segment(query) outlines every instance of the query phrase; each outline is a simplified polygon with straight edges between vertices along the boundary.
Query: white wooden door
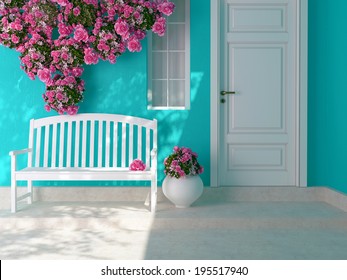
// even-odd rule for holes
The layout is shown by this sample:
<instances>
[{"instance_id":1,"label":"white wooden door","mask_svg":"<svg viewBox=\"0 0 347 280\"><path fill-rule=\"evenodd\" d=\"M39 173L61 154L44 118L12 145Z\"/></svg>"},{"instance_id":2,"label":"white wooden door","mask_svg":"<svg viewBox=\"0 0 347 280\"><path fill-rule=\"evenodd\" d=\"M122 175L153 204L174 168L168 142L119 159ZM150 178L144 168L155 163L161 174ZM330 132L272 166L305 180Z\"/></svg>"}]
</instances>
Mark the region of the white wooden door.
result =
<instances>
[{"instance_id":1,"label":"white wooden door","mask_svg":"<svg viewBox=\"0 0 347 280\"><path fill-rule=\"evenodd\" d=\"M221 90L229 92L235 92L235 94L220 95L220 162L219 166L220 184L226 186L259 186L282 185L295 186L296 142L296 50L297 46L296 37L296 10L297 0L221 0Z\"/></svg>"}]
</instances>

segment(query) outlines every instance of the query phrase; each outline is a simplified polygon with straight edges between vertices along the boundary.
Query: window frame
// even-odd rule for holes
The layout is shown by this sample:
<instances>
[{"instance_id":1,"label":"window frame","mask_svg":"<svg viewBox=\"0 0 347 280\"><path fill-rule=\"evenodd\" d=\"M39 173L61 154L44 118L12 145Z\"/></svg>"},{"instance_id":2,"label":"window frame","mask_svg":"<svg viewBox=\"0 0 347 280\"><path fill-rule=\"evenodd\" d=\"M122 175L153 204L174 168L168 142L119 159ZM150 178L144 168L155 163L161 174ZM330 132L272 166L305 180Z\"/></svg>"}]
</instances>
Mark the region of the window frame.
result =
<instances>
[{"instance_id":1,"label":"window frame","mask_svg":"<svg viewBox=\"0 0 347 280\"><path fill-rule=\"evenodd\" d=\"M151 33L148 35L147 54L147 104L148 102L147 110L190 110L190 81L191 77L190 68L190 0L184 0L185 4L185 18L184 22L171 22L167 17L166 44L166 49L153 51L153 36L159 36ZM169 53L179 52L182 50L169 50L169 26L181 25L184 24L185 36L184 40L185 46L183 51L185 55L184 65L185 73L184 79L170 79L169 74L170 63L169 62ZM153 79L153 53L158 52L166 53L167 64L166 65L167 69L166 86L166 105L153 105L153 81L157 80L166 80L164 79ZM170 97L173 93L169 91L169 80L184 80L184 106L176 106L170 105Z\"/></svg>"}]
</instances>

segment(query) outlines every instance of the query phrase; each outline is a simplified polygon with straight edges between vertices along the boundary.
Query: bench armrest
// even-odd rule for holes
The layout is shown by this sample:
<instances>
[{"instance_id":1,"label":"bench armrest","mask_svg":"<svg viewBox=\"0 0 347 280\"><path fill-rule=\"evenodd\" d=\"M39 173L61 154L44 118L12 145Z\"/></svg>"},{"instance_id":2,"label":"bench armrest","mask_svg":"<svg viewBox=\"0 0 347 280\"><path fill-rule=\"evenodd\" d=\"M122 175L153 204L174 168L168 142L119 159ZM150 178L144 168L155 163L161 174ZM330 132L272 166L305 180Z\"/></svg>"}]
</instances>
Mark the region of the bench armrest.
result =
<instances>
[{"instance_id":1,"label":"bench armrest","mask_svg":"<svg viewBox=\"0 0 347 280\"><path fill-rule=\"evenodd\" d=\"M152 158L157 157L157 149L155 148L151 150L151 156Z\"/></svg>"},{"instance_id":2,"label":"bench armrest","mask_svg":"<svg viewBox=\"0 0 347 280\"><path fill-rule=\"evenodd\" d=\"M151 168L152 172L156 173L157 167L157 150L155 147L153 150L152 148L151 155Z\"/></svg>"},{"instance_id":3,"label":"bench armrest","mask_svg":"<svg viewBox=\"0 0 347 280\"><path fill-rule=\"evenodd\" d=\"M32 152L32 149L28 148L26 149L18 150L10 151L9 154L11 156L15 156L20 154L24 154L27 153Z\"/></svg>"}]
</instances>

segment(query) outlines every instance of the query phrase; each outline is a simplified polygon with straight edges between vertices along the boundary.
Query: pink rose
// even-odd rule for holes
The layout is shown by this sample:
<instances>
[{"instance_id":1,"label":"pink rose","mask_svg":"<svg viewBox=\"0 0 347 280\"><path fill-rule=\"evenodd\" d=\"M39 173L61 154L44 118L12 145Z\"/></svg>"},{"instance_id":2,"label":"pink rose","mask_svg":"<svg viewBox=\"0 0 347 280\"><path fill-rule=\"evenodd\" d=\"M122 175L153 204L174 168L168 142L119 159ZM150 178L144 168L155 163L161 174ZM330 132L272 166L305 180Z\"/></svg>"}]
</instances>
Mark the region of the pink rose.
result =
<instances>
[{"instance_id":1,"label":"pink rose","mask_svg":"<svg viewBox=\"0 0 347 280\"><path fill-rule=\"evenodd\" d=\"M89 37L88 34L87 30L84 29L83 26L79 25L75 30L74 35L74 39L79 42L83 41L84 42L88 42Z\"/></svg>"},{"instance_id":2,"label":"pink rose","mask_svg":"<svg viewBox=\"0 0 347 280\"><path fill-rule=\"evenodd\" d=\"M158 6L158 10L162 13L168 16L170 16L173 12L175 7L174 3L170 2L164 2L159 5Z\"/></svg>"},{"instance_id":3,"label":"pink rose","mask_svg":"<svg viewBox=\"0 0 347 280\"><path fill-rule=\"evenodd\" d=\"M190 154L187 154L187 153L183 155L181 159L182 162L184 163L190 160L191 158Z\"/></svg>"},{"instance_id":4,"label":"pink rose","mask_svg":"<svg viewBox=\"0 0 347 280\"><path fill-rule=\"evenodd\" d=\"M42 82L47 83L51 78L51 74L49 70L45 68L43 69L38 70L37 74L39 78Z\"/></svg>"},{"instance_id":5,"label":"pink rose","mask_svg":"<svg viewBox=\"0 0 347 280\"><path fill-rule=\"evenodd\" d=\"M160 36L164 36L166 28L166 19L162 17L158 19L157 20L154 24L152 28L152 31Z\"/></svg>"},{"instance_id":6,"label":"pink rose","mask_svg":"<svg viewBox=\"0 0 347 280\"><path fill-rule=\"evenodd\" d=\"M130 52L140 52L142 49L141 43L139 41L135 36L132 36L130 40L129 39L128 44L127 46Z\"/></svg>"},{"instance_id":7,"label":"pink rose","mask_svg":"<svg viewBox=\"0 0 347 280\"><path fill-rule=\"evenodd\" d=\"M80 77L82 74L84 70L82 67L77 67L72 69L72 74L76 77Z\"/></svg>"},{"instance_id":8,"label":"pink rose","mask_svg":"<svg viewBox=\"0 0 347 280\"><path fill-rule=\"evenodd\" d=\"M134 8L128 5L127 4L124 8L124 12L123 10L124 16L125 18L129 18L133 12L134 10Z\"/></svg>"},{"instance_id":9,"label":"pink rose","mask_svg":"<svg viewBox=\"0 0 347 280\"><path fill-rule=\"evenodd\" d=\"M35 80L35 77L34 73L30 72L26 74L29 76L28 77L32 80Z\"/></svg>"},{"instance_id":10,"label":"pink rose","mask_svg":"<svg viewBox=\"0 0 347 280\"><path fill-rule=\"evenodd\" d=\"M56 99L60 101L62 101L64 98L63 94L60 92L59 91L56 95Z\"/></svg>"},{"instance_id":11,"label":"pink rose","mask_svg":"<svg viewBox=\"0 0 347 280\"><path fill-rule=\"evenodd\" d=\"M69 1L67 0L56 0L57 3L61 6L65 6L69 4Z\"/></svg>"},{"instance_id":12,"label":"pink rose","mask_svg":"<svg viewBox=\"0 0 347 280\"><path fill-rule=\"evenodd\" d=\"M77 114L79 107L74 105L71 105L73 106L69 106L67 109L67 112L69 115L73 115Z\"/></svg>"},{"instance_id":13,"label":"pink rose","mask_svg":"<svg viewBox=\"0 0 347 280\"><path fill-rule=\"evenodd\" d=\"M92 48L86 48L84 51L84 60L87 65L96 64L97 64L98 60L98 57L96 53L94 52Z\"/></svg>"},{"instance_id":14,"label":"pink rose","mask_svg":"<svg viewBox=\"0 0 347 280\"><path fill-rule=\"evenodd\" d=\"M114 54L110 54L108 57L108 61L109 60L111 64L115 64L116 62L116 56Z\"/></svg>"},{"instance_id":15,"label":"pink rose","mask_svg":"<svg viewBox=\"0 0 347 280\"><path fill-rule=\"evenodd\" d=\"M80 15L80 9L81 8L77 7L73 9L73 13L75 17L76 16Z\"/></svg>"},{"instance_id":16,"label":"pink rose","mask_svg":"<svg viewBox=\"0 0 347 280\"><path fill-rule=\"evenodd\" d=\"M130 165L129 169L132 171L142 171L146 169L146 165L139 159L135 159Z\"/></svg>"},{"instance_id":17,"label":"pink rose","mask_svg":"<svg viewBox=\"0 0 347 280\"><path fill-rule=\"evenodd\" d=\"M40 58L39 54L35 53L32 53L31 55L32 59L37 60Z\"/></svg>"},{"instance_id":18,"label":"pink rose","mask_svg":"<svg viewBox=\"0 0 347 280\"><path fill-rule=\"evenodd\" d=\"M139 40L143 40L146 36L146 32L141 30L137 30L135 31L135 35Z\"/></svg>"},{"instance_id":19,"label":"pink rose","mask_svg":"<svg viewBox=\"0 0 347 280\"><path fill-rule=\"evenodd\" d=\"M20 43L19 42L19 37L14 34L12 34L11 39L14 44Z\"/></svg>"},{"instance_id":20,"label":"pink rose","mask_svg":"<svg viewBox=\"0 0 347 280\"><path fill-rule=\"evenodd\" d=\"M115 24L114 28L117 34L118 34L124 38L124 39L128 39L130 34L129 31L129 26L126 21L121 19L122 18L118 18Z\"/></svg>"},{"instance_id":21,"label":"pink rose","mask_svg":"<svg viewBox=\"0 0 347 280\"><path fill-rule=\"evenodd\" d=\"M44 107L44 109L48 112L50 112L51 108L47 103Z\"/></svg>"},{"instance_id":22,"label":"pink rose","mask_svg":"<svg viewBox=\"0 0 347 280\"><path fill-rule=\"evenodd\" d=\"M66 52L62 52L61 54L61 58L66 61L69 59L69 54Z\"/></svg>"},{"instance_id":23,"label":"pink rose","mask_svg":"<svg viewBox=\"0 0 347 280\"><path fill-rule=\"evenodd\" d=\"M1 33L3 34L0 34L1 38L5 40L9 39L9 34L5 33Z\"/></svg>"},{"instance_id":24,"label":"pink rose","mask_svg":"<svg viewBox=\"0 0 347 280\"><path fill-rule=\"evenodd\" d=\"M71 34L72 30L72 28L64 24L60 23L58 25L58 31L61 36L69 36Z\"/></svg>"},{"instance_id":25,"label":"pink rose","mask_svg":"<svg viewBox=\"0 0 347 280\"><path fill-rule=\"evenodd\" d=\"M96 41L96 37L94 36L90 36L89 38L89 42L92 43Z\"/></svg>"}]
</instances>

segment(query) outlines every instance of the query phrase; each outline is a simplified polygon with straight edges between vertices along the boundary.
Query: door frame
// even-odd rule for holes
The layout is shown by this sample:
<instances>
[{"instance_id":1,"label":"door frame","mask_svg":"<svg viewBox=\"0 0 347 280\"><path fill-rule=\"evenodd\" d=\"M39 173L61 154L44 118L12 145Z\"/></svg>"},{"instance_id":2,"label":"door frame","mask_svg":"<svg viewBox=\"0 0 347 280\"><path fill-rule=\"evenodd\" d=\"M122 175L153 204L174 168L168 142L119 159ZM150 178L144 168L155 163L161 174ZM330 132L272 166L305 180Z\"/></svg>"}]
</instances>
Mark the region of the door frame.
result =
<instances>
[{"instance_id":1,"label":"door frame","mask_svg":"<svg viewBox=\"0 0 347 280\"><path fill-rule=\"evenodd\" d=\"M295 116L296 114L295 164L295 185L298 187L307 187L307 69L308 25L308 0L297 0L297 27L296 34L297 38L296 55L296 103L295 105L296 109ZM220 98L219 93L221 89L220 86L220 10L221 0L211 0L211 32L210 61L211 71L210 108L211 112L210 127L210 179L211 187L220 187L220 182L219 168L220 160L219 156L220 152Z\"/></svg>"}]
</instances>

